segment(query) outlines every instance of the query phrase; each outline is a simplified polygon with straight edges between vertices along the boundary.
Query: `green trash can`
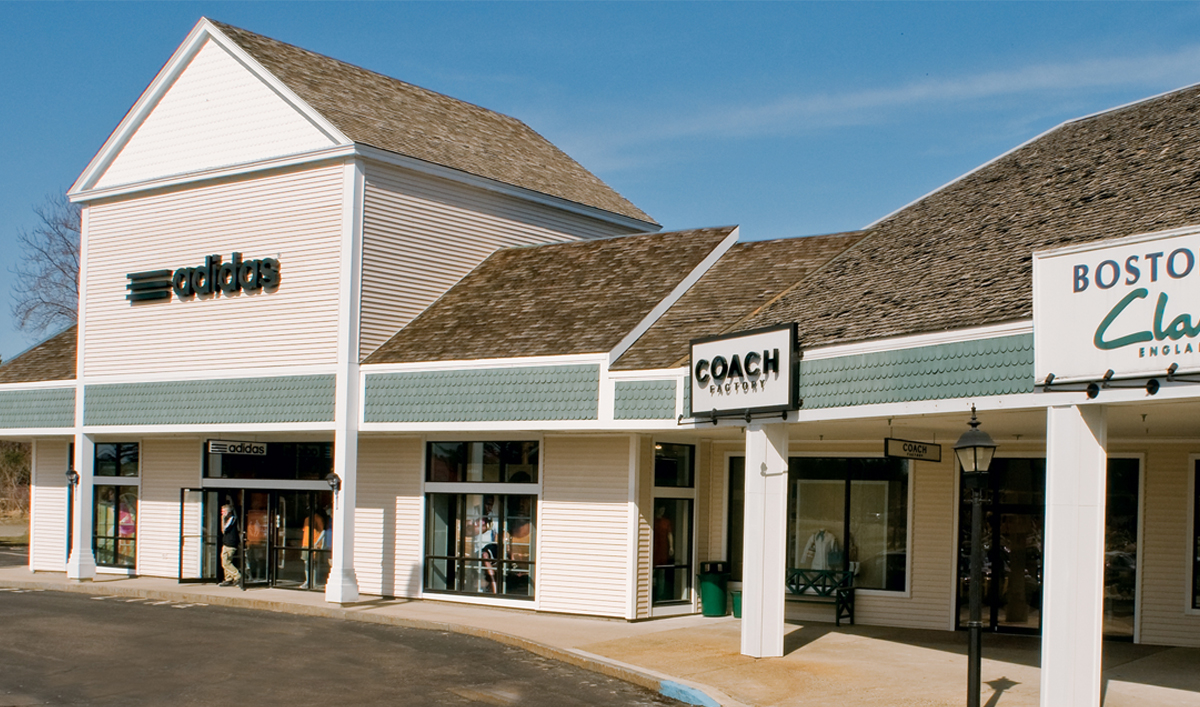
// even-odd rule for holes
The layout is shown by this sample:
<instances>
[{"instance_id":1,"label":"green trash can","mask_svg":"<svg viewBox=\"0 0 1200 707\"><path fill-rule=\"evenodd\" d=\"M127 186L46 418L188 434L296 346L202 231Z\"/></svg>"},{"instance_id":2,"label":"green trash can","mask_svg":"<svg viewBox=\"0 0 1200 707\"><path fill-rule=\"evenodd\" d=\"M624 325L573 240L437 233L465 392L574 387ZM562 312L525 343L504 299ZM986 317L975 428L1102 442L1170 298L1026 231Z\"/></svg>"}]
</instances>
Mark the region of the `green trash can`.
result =
<instances>
[{"instance_id":1,"label":"green trash can","mask_svg":"<svg viewBox=\"0 0 1200 707\"><path fill-rule=\"evenodd\" d=\"M698 581L703 615L707 617L718 617L727 615L727 600L726 585L729 575L728 562L703 562L698 577Z\"/></svg>"},{"instance_id":2,"label":"green trash can","mask_svg":"<svg viewBox=\"0 0 1200 707\"><path fill-rule=\"evenodd\" d=\"M742 592L739 590L731 592L732 596L733 616L736 618L742 618Z\"/></svg>"}]
</instances>

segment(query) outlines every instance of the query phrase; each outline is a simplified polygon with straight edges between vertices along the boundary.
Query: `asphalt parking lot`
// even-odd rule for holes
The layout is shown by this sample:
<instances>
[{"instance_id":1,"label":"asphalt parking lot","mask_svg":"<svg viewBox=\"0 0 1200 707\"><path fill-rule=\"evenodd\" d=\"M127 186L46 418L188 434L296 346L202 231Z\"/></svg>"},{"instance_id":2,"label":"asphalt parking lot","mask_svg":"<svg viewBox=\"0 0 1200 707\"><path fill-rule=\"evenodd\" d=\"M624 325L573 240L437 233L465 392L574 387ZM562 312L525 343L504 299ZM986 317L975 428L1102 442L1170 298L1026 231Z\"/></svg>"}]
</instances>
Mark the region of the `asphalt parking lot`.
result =
<instances>
[{"instance_id":1,"label":"asphalt parking lot","mask_svg":"<svg viewBox=\"0 0 1200 707\"><path fill-rule=\"evenodd\" d=\"M0 566L18 566L28 564L28 546L24 545L16 545L0 544Z\"/></svg>"},{"instance_id":2,"label":"asphalt parking lot","mask_svg":"<svg viewBox=\"0 0 1200 707\"><path fill-rule=\"evenodd\" d=\"M580 705L675 705L680 703L629 684L478 637L398 627L212 606L199 603L0 588L0 611L4 626L0 654L0 705L195 705L228 704L279 705L510 705L560 707Z\"/></svg>"}]
</instances>

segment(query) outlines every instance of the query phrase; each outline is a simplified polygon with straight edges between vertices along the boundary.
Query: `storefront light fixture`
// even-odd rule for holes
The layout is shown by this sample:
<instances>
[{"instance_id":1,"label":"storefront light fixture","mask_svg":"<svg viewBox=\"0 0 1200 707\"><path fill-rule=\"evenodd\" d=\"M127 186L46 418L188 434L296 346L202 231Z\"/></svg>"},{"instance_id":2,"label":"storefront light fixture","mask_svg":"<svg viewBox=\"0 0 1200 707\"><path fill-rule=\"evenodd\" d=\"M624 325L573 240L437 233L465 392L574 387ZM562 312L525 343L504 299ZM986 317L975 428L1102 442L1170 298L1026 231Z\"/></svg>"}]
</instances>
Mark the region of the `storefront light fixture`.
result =
<instances>
[{"instance_id":1,"label":"storefront light fixture","mask_svg":"<svg viewBox=\"0 0 1200 707\"><path fill-rule=\"evenodd\" d=\"M997 445L987 433L979 429L975 406L971 406L972 417L969 423L970 429L962 434L954 448L962 470L964 488L970 489L972 505L970 559L968 642L968 707L979 707L981 698L982 584L982 495L986 484L987 472L995 452Z\"/></svg>"},{"instance_id":2,"label":"storefront light fixture","mask_svg":"<svg viewBox=\"0 0 1200 707\"><path fill-rule=\"evenodd\" d=\"M74 487L78 485L80 477L78 473L74 469L70 468L66 470L65 475L69 486Z\"/></svg>"},{"instance_id":3,"label":"storefront light fixture","mask_svg":"<svg viewBox=\"0 0 1200 707\"><path fill-rule=\"evenodd\" d=\"M326 482L328 483L332 491L335 493L339 492L342 484L340 477L335 473L331 473L325 477Z\"/></svg>"},{"instance_id":4,"label":"storefront light fixture","mask_svg":"<svg viewBox=\"0 0 1200 707\"><path fill-rule=\"evenodd\" d=\"M970 429L962 434L954 448L964 474L986 473L996 450L997 445L987 433L979 429L980 423L977 418L975 405L971 408L972 416L969 422Z\"/></svg>"}]
</instances>

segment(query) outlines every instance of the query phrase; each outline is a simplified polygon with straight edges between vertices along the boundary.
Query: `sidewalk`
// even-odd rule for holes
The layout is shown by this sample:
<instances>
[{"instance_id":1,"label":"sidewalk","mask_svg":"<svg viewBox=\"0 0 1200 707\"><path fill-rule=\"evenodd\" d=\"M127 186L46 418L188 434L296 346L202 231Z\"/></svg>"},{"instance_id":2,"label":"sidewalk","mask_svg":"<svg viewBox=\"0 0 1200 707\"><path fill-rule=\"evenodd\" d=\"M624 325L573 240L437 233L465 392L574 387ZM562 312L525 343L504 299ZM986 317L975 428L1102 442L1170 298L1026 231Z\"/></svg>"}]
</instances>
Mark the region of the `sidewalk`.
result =
<instances>
[{"instance_id":1,"label":"sidewalk","mask_svg":"<svg viewBox=\"0 0 1200 707\"><path fill-rule=\"evenodd\" d=\"M733 618L680 617L632 623L622 621L545 614L434 601L372 599L343 607L325 603L321 594L275 589L240 590L213 586L180 584L170 579L99 577L95 582L75 583L56 573L30 573L26 567L0 568L0 587L55 590L175 600L380 623L469 634L485 637L625 680L693 704L741 706L839 705L845 707L884 705L891 707L957 707L965 702L966 667L965 636L960 633L845 626L837 630L832 624L789 625L783 658L753 659L740 655L740 621ZM1105 647L1105 707L1200 707L1200 650L1108 643ZM988 635L984 642L983 699L987 707L1035 707L1038 702L1038 642L1035 638Z\"/></svg>"}]
</instances>

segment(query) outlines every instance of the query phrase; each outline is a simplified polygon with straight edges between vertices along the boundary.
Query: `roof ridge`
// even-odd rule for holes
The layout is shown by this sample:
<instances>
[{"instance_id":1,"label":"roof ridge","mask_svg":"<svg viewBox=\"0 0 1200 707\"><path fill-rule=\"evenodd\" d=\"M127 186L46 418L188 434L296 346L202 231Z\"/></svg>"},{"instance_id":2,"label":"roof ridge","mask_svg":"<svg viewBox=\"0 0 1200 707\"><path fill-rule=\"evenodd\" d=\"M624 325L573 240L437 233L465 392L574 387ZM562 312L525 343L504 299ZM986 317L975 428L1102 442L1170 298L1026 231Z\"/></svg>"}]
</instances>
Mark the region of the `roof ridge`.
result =
<instances>
[{"instance_id":1,"label":"roof ridge","mask_svg":"<svg viewBox=\"0 0 1200 707\"><path fill-rule=\"evenodd\" d=\"M1163 99L1171 95L1200 87L1200 81L1189 85L1082 116L1067 119L1024 141L1004 152L960 175L896 209L865 225L861 230L866 231L937 194L999 162L1026 147L1045 138L1067 126L1096 119L1154 101Z\"/></svg>"}]
</instances>

